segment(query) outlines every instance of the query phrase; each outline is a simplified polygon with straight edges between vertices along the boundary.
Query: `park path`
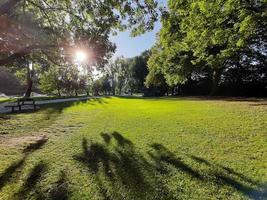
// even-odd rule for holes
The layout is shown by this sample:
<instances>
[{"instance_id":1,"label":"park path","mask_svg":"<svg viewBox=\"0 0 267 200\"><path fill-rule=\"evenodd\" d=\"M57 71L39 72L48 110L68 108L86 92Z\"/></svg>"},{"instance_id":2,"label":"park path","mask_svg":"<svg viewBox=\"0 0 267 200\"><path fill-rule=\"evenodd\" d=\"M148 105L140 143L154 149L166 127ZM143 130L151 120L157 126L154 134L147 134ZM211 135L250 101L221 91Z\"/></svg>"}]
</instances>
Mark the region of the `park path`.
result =
<instances>
[{"instance_id":1,"label":"park path","mask_svg":"<svg viewBox=\"0 0 267 200\"><path fill-rule=\"evenodd\" d=\"M79 98L71 98L59 99L43 100L38 101L37 99L36 104L37 105L42 105L58 103L67 102L81 101L90 99L91 98L93 97L81 97ZM10 112L10 108L5 108L6 105L10 104L10 102L6 102L4 103L0 103L0 114L10 113L8 112ZM24 110L30 109L26 106L21 109ZM98 97L94 97L92 98L96 98Z\"/></svg>"}]
</instances>

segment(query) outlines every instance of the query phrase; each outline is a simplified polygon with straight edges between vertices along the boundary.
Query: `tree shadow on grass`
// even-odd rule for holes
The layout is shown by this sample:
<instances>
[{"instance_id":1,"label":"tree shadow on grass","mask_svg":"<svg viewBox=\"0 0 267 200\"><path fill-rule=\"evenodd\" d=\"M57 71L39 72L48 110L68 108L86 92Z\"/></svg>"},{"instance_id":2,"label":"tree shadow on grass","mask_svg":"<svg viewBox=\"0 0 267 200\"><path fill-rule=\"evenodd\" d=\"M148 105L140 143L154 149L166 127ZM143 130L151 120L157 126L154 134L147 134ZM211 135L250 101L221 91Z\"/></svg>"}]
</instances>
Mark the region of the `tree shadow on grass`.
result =
<instances>
[{"instance_id":1,"label":"tree shadow on grass","mask_svg":"<svg viewBox=\"0 0 267 200\"><path fill-rule=\"evenodd\" d=\"M58 180L52 187L49 192L49 195L48 199L55 200L68 200L69 198L68 190L69 187L66 173L64 172L66 171L61 171L59 175Z\"/></svg>"},{"instance_id":2,"label":"tree shadow on grass","mask_svg":"<svg viewBox=\"0 0 267 200\"><path fill-rule=\"evenodd\" d=\"M13 174L19 170L20 169L21 169L25 162L26 157L24 156L23 158L18 161L14 162L6 169L5 170L0 176L0 191L5 185L5 184L9 183L12 179L13 178Z\"/></svg>"},{"instance_id":3,"label":"tree shadow on grass","mask_svg":"<svg viewBox=\"0 0 267 200\"><path fill-rule=\"evenodd\" d=\"M232 168L223 166L219 164L213 164L206 160L202 158L195 156L191 155L190 158L197 162L208 166L215 170L215 173L214 171L209 174L206 181L210 181L212 179L213 182L219 185L225 185L230 187L242 193L246 196L247 196L251 199L265 199L266 195L266 191L262 191L258 182L253 180L250 178L241 173L237 172L233 169Z\"/></svg>"},{"instance_id":4,"label":"tree shadow on grass","mask_svg":"<svg viewBox=\"0 0 267 200\"><path fill-rule=\"evenodd\" d=\"M17 199L22 200L30 198L37 199L60 200L65 200L69 199L68 184L66 173L63 171L60 172L58 179L51 187L50 191L44 191L39 184L47 170L47 164L41 161L33 167L24 181L18 192L13 195L12 199ZM24 153L23 158L18 161L12 163L0 176L0 191L7 184L16 179L17 181L17 177L24 166L26 162L27 157L32 153L37 150L43 147L43 145L47 142L48 138L42 138L35 143L31 144L24 148L23 153Z\"/></svg>"},{"instance_id":5,"label":"tree shadow on grass","mask_svg":"<svg viewBox=\"0 0 267 200\"><path fill-rule=\"evenodd\" d=\"M109 133L103 133L100 134L104 142L90 142L84 138L82 142L82 152L73 158L80 163L88 170L91 177L95 177L96 184L103 199L107 200L124 199L160 199L164 200L173 199L179 199L177 192L170 190L167 180L171 173L181 173L182 176L190 177L201 184L210 185L216 184L219 188L223 186L229 187L238 192L250 197L250 193L255 190L257 183L240 173L234 171L233 169L218 165L212 164L208 161L202 158L194 156L189 156L186 158L191 160L195 167L198 164L210 166L203 171L198 168L193 167L188 164L162 144L155 143L151 145L151 149L148 153L148 157L143 154L139 153L134 144L128 139L118 132Z\"/></svg>"},{"instance_id":6,"label":"tree shadow on grass","mask_svg":"<svg viewBox=\"0 0 267 200\"><path fill-rule=\"evenodd\" d=\"M196 178L202 180L203 180L203 178L201 174L192 168L182 161L182 159L177 157L170 151L164 146L161 144L159 144L155 143L150 146L154 149L154 153L149 153L151 158L153 159L156 164L156 168L164 173L165 172L167 172L164 165L171 165L177 169L185 173L194 178Z\"/></svg>"},{"instance_id":7,"label":"tree shadow on grass","mask_svg":"<svg viewBox=\"0 0 267 200\"><path fill-rule=\"evenodd\" d=\"M47 167L45 163L39 162L38 164L34 166L29 174L26 179L19 191L14 195L14 199L20 199L22 200L27 199L28 195L32 193L32 194L35 198L36 199L44 199L44 196L39 187L37 186L42 177L43 173L47 170Z\"/></svg>"},{"instance_id":8,"label":"tree shadow on grass","mask_svg":"<svg viewBox=\"0 0 267 200\"><path fill-rule=\"evenodd\" d=\"M0 174L0 190L8 183L13 180L16 173L22 169L28 156L35 151L41 148L47 141L47 139L43 140L43 139L36 141L36 143L31 144L23 149L23 158L18 161L13 162L13 163Z\"/></svg>"},{"instance_id":9,"label":"tree shadow on grass","mask_svg":"<svg viewBox=\"0 0 267 200\"><path fill-rule=\"evenodd\" d=\"M250 178L246 177L244 174L237 172L233 169L232 168L223 166L219 164L212 164L208 161L202 158L196 156L190 155L190 159L191 158L195 161L199 163L204 164L211 167L218 169L224 173L230 175L237 177L241 180L248 183L253 185L257 185L259 183L255 181Z\"/></svg>"},{"instance_id":10,"label":"tree shadow on grass","mask_svg":"<svg viewBox=\"0 0 267 200\"><path fill-rule=\"evenodd\" d=\"M41 161L36 165L34 166L29 174L18 192L14 195L14 199L22 200L31 198L37 199L58 200L68 200L69 198L69 193L67 176L65 172L66 171L61 171L58 177L58 180L53 184L49 190L50 191L44 191L41 187L40 183L44 176L44 173L48 172L47 171L47 165L45 164Z\"/></svg>"},{"instance_id":11,"label":"tree shadow on grass","mask_svg":"<svg viewBox=\"0 0 267 200\"><path fill-rule=\"evenodd\" d=\"M166 186L160 180L155 178L155 171L153 171L154 166L150 163L140 154L136 150L132 142L124 137L119 132L114 132L110 134L104 133L101 134L105 143L90 143L85 137L82 142L82 146L83 152L74 156L74 159L83 164L95 178L99 189L99 192L103 199L107 200L128 199L161 199L163 200L174 199ZM111 140L115 141L114 145L110 144Z\"/></svg>"}]
</instances>

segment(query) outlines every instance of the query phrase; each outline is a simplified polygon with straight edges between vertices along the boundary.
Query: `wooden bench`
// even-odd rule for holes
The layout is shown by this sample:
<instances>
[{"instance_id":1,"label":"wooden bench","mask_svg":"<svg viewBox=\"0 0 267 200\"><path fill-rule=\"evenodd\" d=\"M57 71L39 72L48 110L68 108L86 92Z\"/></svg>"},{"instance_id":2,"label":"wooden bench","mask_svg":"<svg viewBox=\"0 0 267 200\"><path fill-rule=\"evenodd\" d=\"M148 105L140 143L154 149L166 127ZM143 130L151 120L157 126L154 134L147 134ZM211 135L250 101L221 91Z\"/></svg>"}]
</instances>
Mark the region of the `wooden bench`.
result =
<instances>
[{"instance_id":1,"label":"wooden bench","mask_svg":"<svg viewBox=\"0 0 267 200\"><path fill-rule=\"evenodd\" d=\"M15 108L18 108L20 112L21 110L22 112L22 107L25 106L33 106L34 111L35 111L37 107L35 103L35 100L31 98L20 98L22 99L18 99L16 103L17 104L12 105L8 105L4 107L10 108L12 109L12 113L15 112Z\"/></svg>"}]
</instances>

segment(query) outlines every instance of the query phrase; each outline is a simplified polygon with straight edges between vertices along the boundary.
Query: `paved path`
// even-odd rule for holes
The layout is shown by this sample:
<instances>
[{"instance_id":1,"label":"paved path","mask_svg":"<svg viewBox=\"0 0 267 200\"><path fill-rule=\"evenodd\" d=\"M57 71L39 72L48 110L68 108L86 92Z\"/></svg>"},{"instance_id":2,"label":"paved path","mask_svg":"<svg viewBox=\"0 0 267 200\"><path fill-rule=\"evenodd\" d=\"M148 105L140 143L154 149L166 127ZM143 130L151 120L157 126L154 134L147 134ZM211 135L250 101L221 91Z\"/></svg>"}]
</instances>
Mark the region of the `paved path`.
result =
<instances>
[{"instance_id":1,"label":"paved path","mask_svg":"<svg viewBox=\"0 0 267 200\"><path fill-rule=\"evenodd\" d=\"M81 97L79 98L70 98L60 99L44 100L36 101L36 105L43 105L56 103L67 102L78 101L87 100L93 97ZM10 108L5 108L4 106L8 105L9 103L10 105L10 102L6 102L4 103L0 103L0 114L8 113L10 112ZM22 110L26 110L30 108L28 106L24 106L23 108L22 106ZM92 98L96 98L98 97L94 97Z\"/></svg>"}]
</instances>

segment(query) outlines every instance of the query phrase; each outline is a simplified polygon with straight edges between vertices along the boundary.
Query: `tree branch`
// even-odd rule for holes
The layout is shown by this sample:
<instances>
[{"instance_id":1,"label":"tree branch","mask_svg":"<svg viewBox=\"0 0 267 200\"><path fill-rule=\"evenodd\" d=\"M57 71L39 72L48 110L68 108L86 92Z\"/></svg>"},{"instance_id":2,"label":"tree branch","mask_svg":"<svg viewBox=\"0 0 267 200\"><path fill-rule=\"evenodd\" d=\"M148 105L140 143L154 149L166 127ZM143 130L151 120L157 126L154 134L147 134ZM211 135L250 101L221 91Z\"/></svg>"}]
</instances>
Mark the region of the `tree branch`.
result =
<instances>
[{"instance_id":1,"label":"tree branch","mask_svg":"<svg viewBox=\"0 0 267 200\"><path fill-rule=\"evenodd\" d=\"M10 63L30 53L35 50L42 49L53 48L60 47L57 45L33 45L28 47L27 47L19 52L17 52L11 55L6 58L0 60L0 66L3 65L9 64Z\"/></svg>"}]
</instances>

